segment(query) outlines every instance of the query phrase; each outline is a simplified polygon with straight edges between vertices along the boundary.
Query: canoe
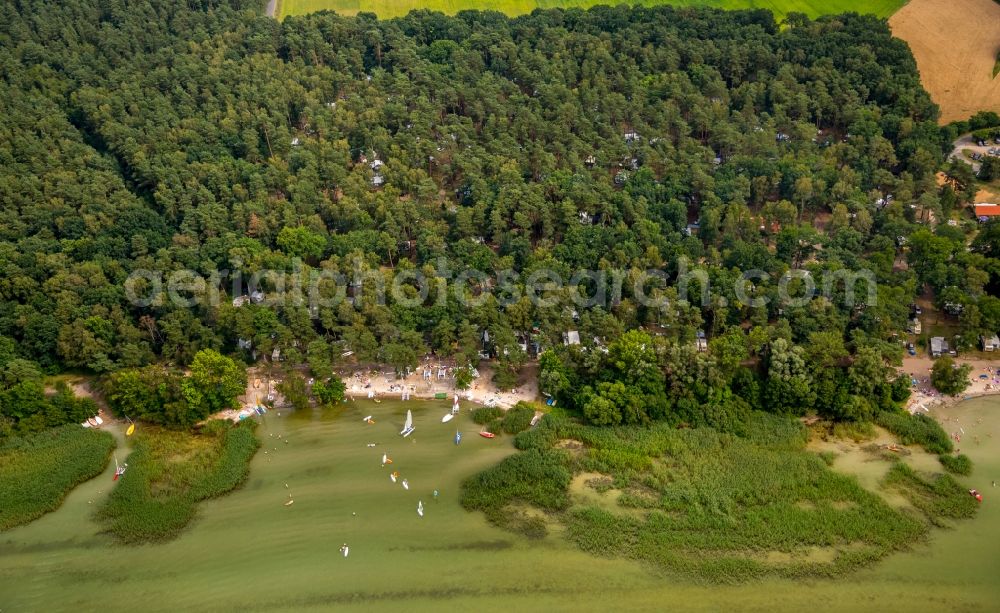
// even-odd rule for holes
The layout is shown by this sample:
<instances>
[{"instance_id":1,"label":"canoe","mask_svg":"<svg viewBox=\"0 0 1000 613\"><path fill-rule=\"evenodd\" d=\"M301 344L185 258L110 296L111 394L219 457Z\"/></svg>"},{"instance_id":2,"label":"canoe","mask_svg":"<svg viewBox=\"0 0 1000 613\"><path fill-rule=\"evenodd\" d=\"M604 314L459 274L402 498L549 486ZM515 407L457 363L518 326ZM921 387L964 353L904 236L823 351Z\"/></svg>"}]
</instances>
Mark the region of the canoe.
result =
<instances>
[{"instance_id":1,"label":"canoe","mask_svg":"<svg viewBox=\"0 0 1000 613\"><path fill-rule=\"evenodd\" d=\"M450 413L444 415L441 420L443 424L449 421L454 418L454 414Z\"/></svg>"},{"instance_id":2,"label":"canoe","mask_svg":"<svg viewBox=\"0 0 1000 613\"><path fill-rule=\"evenodd\" d=\"M291 499L284 503L284 506L291 506L294 502L294 500L291 500Z\"/></svg>"},{"instance_id":3,"label":"canoe","mask_svg":"<svg viewBox=\"0 0 1000 613\"><path fill-rule=\"evenodd\" d=\"M135 429L135 424L131 424L126 431L126 436L130 436L134 433Z\"/></svg>"},{"instance_id":4,"label":"canoe","mask_svg":"<svg viewBox=\"0 0 1000 613\"><path fill-rule=\"evenodd\" d=\"M489 432L484 431L479 433L482 437L486 438L491 439L495 437L495 435L496 434Z\"/></svg>"}]
</instances>

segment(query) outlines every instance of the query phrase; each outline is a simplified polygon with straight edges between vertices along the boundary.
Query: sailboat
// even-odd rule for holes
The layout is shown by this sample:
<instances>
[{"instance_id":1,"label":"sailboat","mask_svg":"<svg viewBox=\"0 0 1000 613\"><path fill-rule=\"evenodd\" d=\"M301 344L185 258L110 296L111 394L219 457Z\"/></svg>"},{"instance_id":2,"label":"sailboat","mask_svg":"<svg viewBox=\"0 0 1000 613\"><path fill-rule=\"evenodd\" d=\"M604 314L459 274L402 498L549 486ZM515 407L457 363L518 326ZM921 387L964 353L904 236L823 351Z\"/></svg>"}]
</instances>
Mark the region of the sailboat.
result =
<instances>
[{"instance_id":1,"label":"sailboat","mask_svg":"<svg viewBox=\"0 0 1000 613\"><path fill-rule=\"evenodd\" d=\"M405 490L407 490L409 489L409 485L408 480L404 478L402 481L402 485Z\"/></svg>"},{"instance_id":2,"label":"sailboat","mask_svg":"<svg viewBox=\"0 0 1000 613\"><path fill-rule=\"evenodd\" d=\"M445 423L449 421L455 417L455 413L447 413L441 418L442 423Z\"/></svg>"},{"instance_id":3,"label":"sailboat","mask_svg":"<svg viewBox=\"0 0 1000 613\"><path fill-rule=\"evenodd\" d=\"M128 466L126 463L120 465L117 460L117 456L115 453L114 460L115 458L116 468L115 473L112 481L117 481L125 472Z\"/></svg>"},{"instance_id":4,"label":"sailboat","mask_svg":"<svg viewBox=\"0 0 1000 613\"><path fill-rule=\"evenodd\" d=\"M392 459L387 456L387 453L384 453L382 459L382 465L383 467L388 464L392 464Z\"/></svg>"},{"instance_id":5,"label":"sailboat","mask_svg":"<svg viewBox=\"0 0 1000 613\"><path fill-rule=\"evenodd\" d=\"M456 394L454 398L452 409L452 414L454 415L459 413L459 398L457 394Z\"/></svg>"},{"instance_id":6,"label":"sailboat","mask_svg":"<svg viewBox=\"0 0 1000 613\"><path fill-rule=\"evenodd\" d=\"M409 436L414 430L412 415L412 411L408 409L407 413L407 417L403 429L400 433L404 437Z\"/></svg>"},{"instance_id":7,"label":"sailboat","mask_svg":"<svg viewBox=\"0 0 1000 613\"><path fill-rule=\"evenodd\" d=\"M420 517L424 517L424 509L423 505L422 500L418 501L417 512Z\"/></svg>"},{"instance_id":8,"label":"sailboat","mask_svg":"<svg viewBox=\"0 0 1000 613\"><path fill-rule=\"evenodd\" d=\"M457 431L454 439L455 445L459 445L462 439L462 435L461 432Z\"/></svg>"},{"instance_id":9,"label":"sailboat","mask_svg":"<svg viewBox=\"0 0 1000 613\"><path fill-rule=\"evenodd\" d=\"M393 483L396 483L399 475L398 471L394 471L394 472L390 474L390 478Z\"/></svg>"}]
</instances>

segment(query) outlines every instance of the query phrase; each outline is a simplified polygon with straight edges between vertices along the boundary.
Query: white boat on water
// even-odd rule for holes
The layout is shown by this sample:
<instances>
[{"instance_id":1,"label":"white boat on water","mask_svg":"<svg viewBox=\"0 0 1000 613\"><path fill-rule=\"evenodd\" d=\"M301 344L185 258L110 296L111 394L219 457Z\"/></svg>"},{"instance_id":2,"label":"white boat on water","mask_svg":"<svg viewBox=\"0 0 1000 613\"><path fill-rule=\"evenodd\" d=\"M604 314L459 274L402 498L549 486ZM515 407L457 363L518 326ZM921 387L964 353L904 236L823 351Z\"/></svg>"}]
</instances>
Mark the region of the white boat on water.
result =
<instances>
[{"instance_id":1,"label":"white boat on water","mask_svg":"<svg viewBox=\"0 0 1000 613\"><path fill-rule=\"evenodd\" d=\"M345 543L340 549L343 554L345 558L349 555L349 548Z\"/></svg>"},{"instance_id":2,"label":"white boat on water","mask_svg":"<svg viewBox=\"0 0 1000 613\"><path fill-rule=\"evenodd\" d=\"M454 398L452 409L452 414L458 414L460 409L459 402L459 397L456 395Z\"/></svg>"},{"instance_id":3,"label":"white boat on water","mask_svg":"<svg viewBox=\"0 0 1000 613\"><path fill-rule=\"evenodd\" d=\"M420 517L424 517L424 508L422 502L423 501L418 501L417 512Z\"/></svg>"},{"instance_id":4,"label":"white boat on water","mask_svg":"<svg viewBox=\"0 0 1000 613\"><path fill-rule=\"evenodd\" d=\"M405 490L408 490L409 488L408 480L404 478L402 481L402 485Z\"/></svg>"},{"instance_id":5,"label":"white boat on water","mask_svg":"<svg viewBox=\"0 0 1000 613\"><path fill-rule=\"evenodd\" d=\"M449 421L455 417L455 413L449 413L444 415L441 420L443 424Z\"/></svg>"},{"instance_id":6,"label":"white boat on water","mask_svg":"<svg viewBox=\"0 0 1000 613\"><path fill-rule=\"evenodd\" d=\"M408 409L407 413L407 417L403 428L400 433L404 437L409 436L415 429L413 425L412 411Z\"/></svg>"},{"instance_id":7,"label":"white boat on water","mask_svg":"<svg viewBox=\"0 0 1000 613\"><path fill-rule=\"evenodd\" d=\"M371 415L364 417L362 421L365 422L372 420L373 416Z\"/></svg>"}]
</instances>

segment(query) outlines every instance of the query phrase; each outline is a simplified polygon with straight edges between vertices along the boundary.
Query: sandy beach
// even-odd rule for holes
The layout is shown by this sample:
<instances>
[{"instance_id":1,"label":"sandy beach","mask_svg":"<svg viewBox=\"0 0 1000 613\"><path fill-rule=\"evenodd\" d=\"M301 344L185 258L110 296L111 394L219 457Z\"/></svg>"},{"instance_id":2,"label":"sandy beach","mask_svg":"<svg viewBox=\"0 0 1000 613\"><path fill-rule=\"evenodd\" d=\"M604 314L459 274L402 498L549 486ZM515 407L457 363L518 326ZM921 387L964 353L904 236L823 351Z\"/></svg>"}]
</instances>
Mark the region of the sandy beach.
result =
<instances>
[{"instance_id":1,"label":"sandy beach","mask_svg":"<svg viewBox=\"0 0 1000 613\"><path fill-rule=\"evenodd\" d=\"M955 359L957 364L970 364L971 368L969 387L960 394L953 396L945 396L935 390L930 383L930 376L933 363L932 357L906 357L899 372L907 374L915 381L912 394L906 405L907 410L913 413L919 412L930 413L935 407L941 408L969 398L1000 393L1000 356L995 359Z\"/></svg>"},{"instance_id":2,"label":"sandy beach","mask_svg":"<svg viewBox=\"0 0 1000 613\"><path fill-rule=\"evenodd\" d=\"M521 370L518 387L511 390L500 390L492 383L493 369L487 362L481 363L477 369L478 375L467 390L458 391L455 386L454 365L440 360L426 359L406 378L398 378L390 366L362 365L338 369L334 374L339 375L345 384L347 400L393 398L432 399L441 394L450 399L458 395L461 400L484 406L494 406L507 409L522 401L534 401L538 399L538 369L536 364L527 364ZM266 403L279 408L287 404L276 387L282 382L283 370L264 367L251 367L247 373L247 389L239 399L240 407L223 411L211 417L236 421L253 413L255 408ZM312 378L302 369L307 382L311 384Z\"/></svg>"}]
</instances>

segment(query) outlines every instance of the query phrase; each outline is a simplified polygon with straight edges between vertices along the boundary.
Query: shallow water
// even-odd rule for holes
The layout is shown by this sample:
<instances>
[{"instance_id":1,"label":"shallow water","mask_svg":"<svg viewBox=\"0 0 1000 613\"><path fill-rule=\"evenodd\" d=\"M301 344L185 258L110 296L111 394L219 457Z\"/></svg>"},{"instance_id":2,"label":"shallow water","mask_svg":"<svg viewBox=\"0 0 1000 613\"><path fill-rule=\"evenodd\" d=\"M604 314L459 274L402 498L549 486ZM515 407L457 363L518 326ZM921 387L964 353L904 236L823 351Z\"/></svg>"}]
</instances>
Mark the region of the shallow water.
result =
<instances>
[{"instance_id":1,"label":"shallow water","mask_svg":"<svg viewBox=\"0 0 1000 613\"><path fill-rule=\"evenodd\" d=\"M473 607L477 610L591 610L613 607L655 612L678 607L684 610L781 610L804 607L814 610L995 610L1000 598L995 569L1000 561L1000 492L989 483L1000 476L1000 456L990 430L1000 439L1000 398L968 400L947 413L980 435L980 444L962 444L977 465L974 475L961 480L983 491L986 498L979 516L950 530L934 532L930 543L840 580L793 581L769 580L734 586L712 586L664 575L634 562L588 556L552 537L536 543L491 527L479 514L466 513L458 504L460 480L513 452L509 437L489 441L480 437L466 410L448 425L440 422L449 402L392 402L351 404L342 413L267 414L258 433L265 445L254 459L246 487L230 496L201 505L196 522L178 539L167 544L130 547L115 545L89 517L109 488L113 469L71 493L62 509L33 523L0 535L0 611L113 610L175 611L179 609L250 610L433 610ZM398 436L406 408L413 408L416 431L408 440ZM388 479L393 468L410 481L409 492ZM391 467L379 467L385 448L394 461ZM460 446L452 442L456 428L465 434ZM416 515L417 500L425 502L425 518ZM377 424L366 426L361 417L373 413ZM351 555L343 559L338 550L346 541ZM290 493L295 504L284 507Z\"/></svg>"}]
</instances>

